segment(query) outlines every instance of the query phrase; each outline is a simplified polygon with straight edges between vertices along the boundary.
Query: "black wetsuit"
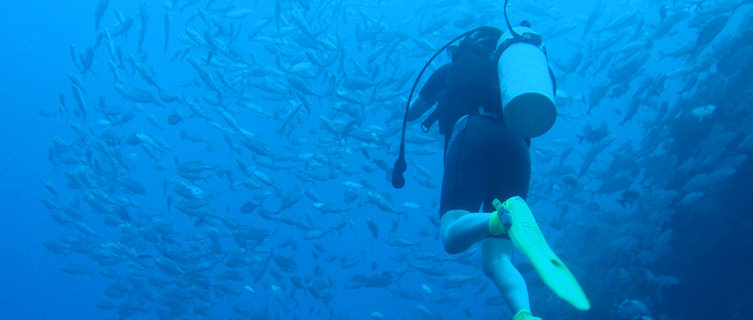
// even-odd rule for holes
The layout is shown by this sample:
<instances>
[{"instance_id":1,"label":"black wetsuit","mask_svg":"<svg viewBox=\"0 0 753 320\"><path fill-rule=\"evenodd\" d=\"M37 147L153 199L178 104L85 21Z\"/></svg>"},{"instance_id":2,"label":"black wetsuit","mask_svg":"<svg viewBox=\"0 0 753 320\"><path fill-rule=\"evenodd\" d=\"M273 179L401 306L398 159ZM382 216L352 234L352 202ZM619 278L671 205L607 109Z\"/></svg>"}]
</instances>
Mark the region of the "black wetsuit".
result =
<instances>
[{"instance_id":1,"label":"black wetsuit","mask_svg":"<svg viewBox=\"0 0 753 320\"><path fill-rule=\"evenodd\" d=\"M475 80L458 83L450 63L436 70L421 90L420 97L430 103L436 102L440 133L445 134L445 167L443 178L440 208L440 216L449 210L461 209L477 213L483 203L485 212L494 211L491 202L495 197L502 201L513 196L527 197L530 178L530 161L528 148L530 141L516 135L505 126L501 114L501 99L495 74L492 78L489 74L467 77Z\"/></svg>"}]
</instances>

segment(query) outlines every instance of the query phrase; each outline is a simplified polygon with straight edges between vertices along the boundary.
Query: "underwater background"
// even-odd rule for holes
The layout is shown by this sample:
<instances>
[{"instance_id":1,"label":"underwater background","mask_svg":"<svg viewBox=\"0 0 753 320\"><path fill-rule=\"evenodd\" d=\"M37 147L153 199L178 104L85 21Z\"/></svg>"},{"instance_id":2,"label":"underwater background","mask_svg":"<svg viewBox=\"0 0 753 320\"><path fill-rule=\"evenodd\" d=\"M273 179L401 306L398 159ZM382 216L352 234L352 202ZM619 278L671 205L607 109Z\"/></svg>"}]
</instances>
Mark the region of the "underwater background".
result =
<instances>
[{"instance_id":1,"label":"underwater background","mask_svg":"<svg viewBox=\"0 0 753 320\"><path fill-rule=\"evenodd\" d=\"M389 178L397 154L406 99L421 67L441 45L463 32L487 24L504 30L503 1L402 1L288 0L266 1L187 0L145 1L94 0L90 1L3 1L0 5L0 94L2 98L0 170L0 285L0 319L510 319L512 314L483 273L477 246L457 256L445 253L438 235L438 203L441 184L443 141L436 128L424 134L415 122L408 127L406 187L393 190ZM547 319L753 319L753 229L750 215L753 208L753 114L753 3L748 0L714 1L511 1L507 12L513 25L527 19L543 38L557 82L558 120L548 133L531 141L532 175L528 201L550 245L579 280L591 303L591 311L578 311L552 294L519 251L513 260L527 280L534 315ZM429 71L450 60L442 53Z\"/></svg>"}]
</instances>

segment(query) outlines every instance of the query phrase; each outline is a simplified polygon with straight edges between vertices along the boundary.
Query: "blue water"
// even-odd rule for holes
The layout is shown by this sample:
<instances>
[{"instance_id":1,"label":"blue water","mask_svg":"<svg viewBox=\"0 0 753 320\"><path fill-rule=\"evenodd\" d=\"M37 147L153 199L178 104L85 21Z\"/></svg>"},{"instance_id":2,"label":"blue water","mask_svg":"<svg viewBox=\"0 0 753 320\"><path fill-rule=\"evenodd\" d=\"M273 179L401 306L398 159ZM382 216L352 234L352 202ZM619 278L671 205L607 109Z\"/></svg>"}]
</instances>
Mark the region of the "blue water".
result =
<instances>
[{"instance_id":1,"label":"blue water","mask_svg":"<svg viewBox=\"0 0 753 320\"><path fill-rule=\"evenodd\" d=\"M456 257L443 252L436 225L442 169L442 139L433 128L427 135L411 124L406 188L395 190L387 178L397 152L401 113L413 80L432 51L466 29L486 24L504 27L498 1L429 1L406 5L402 2L296 1L266 1L187 1L143 2L144 26L138 2L110 0L95 31L95 11L100 1L0 3L0 96L2 100L0 169L0 235L1 319L208 319L379 319L510 319L512 314L481 270L479 245ZM592 303L591 311L577 311L550 292L520 253L513 257L527 281L534 313L546 319L750 319L751 288L751 175L753 84L750 1L606 2L596 11L597 2L511 1L511 21L527 19L543 34L559 87L558 121L546 135L532 140L532 181L529 201L551 246L576 275ZM117 30L119 15L134 22L122 36L111 36L112 51L96 37ZM118 92L116 82L133 95L135 88L163 96L154 104ZM178 209L188 190L200 199L199 210L186 213ZM193 181L180 173L180 164L206 166ZM90 47L94 58L86 72L71 59L71 46L78 63ZM82 92L86 115L78 114L72 85ZM667 33L658 34L663 22L677 18ZM270 19L257 35L248 34L263 19ZM104 198L108 213L90 204ZM633 117L627 114L637 98L641 105ZM212 78L203 80L190 58ZM688 46L692 49L662 58L663 54ZM165 14L171 28L165 50ZM285 198L298 200L277 213ZM108 115L100 106L100 99L115 110ZM144 41L139 49L139 31L145 26ZM425 138L435 139L423 146L413 141ZM158 90L142 73L153 74ZM133 120L114 124L130 112ZM624 67L643 53L645 59ZM199 106L207 120L190 107ZM594 25L583 35L590 17ZM608 87L603 97L594 93ZM135 190L123 185L135 181Z\"/></svg>"}]
</instances>

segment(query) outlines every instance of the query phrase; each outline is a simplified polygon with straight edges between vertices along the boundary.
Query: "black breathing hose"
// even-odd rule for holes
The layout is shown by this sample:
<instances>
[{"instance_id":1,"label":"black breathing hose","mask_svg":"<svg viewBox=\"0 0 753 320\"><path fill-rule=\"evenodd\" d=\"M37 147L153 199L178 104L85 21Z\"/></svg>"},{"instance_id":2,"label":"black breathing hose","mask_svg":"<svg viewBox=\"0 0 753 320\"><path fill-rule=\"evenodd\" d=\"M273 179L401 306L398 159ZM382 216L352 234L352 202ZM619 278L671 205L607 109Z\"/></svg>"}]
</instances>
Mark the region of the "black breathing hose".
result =
<instances>
[{"instance_id":1,"label":"black breathing hose","mask_svg":"<svg viewBox=\"0 0 753 320\"><path fill-rule=\"evenodd\" d=\"M510 0L505 0L503 10L505 21L509 30L515 39L516 38L520 38L523 36L519 34L512 28L512 27L509 21L509 19L507 13L507 9L508 1Z\"/></svg>"}]
</instances>

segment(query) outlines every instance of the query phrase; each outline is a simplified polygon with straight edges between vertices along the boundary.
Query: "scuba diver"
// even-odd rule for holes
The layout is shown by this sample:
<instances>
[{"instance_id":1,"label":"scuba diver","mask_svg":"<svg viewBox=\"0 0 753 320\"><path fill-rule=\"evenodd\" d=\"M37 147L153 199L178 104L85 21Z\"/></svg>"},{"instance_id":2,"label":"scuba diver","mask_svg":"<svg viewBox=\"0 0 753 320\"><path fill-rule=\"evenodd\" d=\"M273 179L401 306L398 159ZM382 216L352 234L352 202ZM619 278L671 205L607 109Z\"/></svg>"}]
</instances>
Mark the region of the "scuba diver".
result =
<instances>
[{"instance_id":1,"label":"scuba diver","mask_svg":"<svg viewBox=\"0 0 753 320\"><path fill-rule=\"evenodd\" d=\"M525 201L529 188L531 165L529 153L530 138L543 134L553 125L556 114L554 106L555 83L540 36L534 33L526 20L513 30L505 13L508 33L492 27L480 27L462 34L442 47L429 61L419 75L409 97L404 122L415 121L436 105L420 126L427 132L435 121L445 138L444 167L440 204L440 234L446 251L452 255L464 252L476 243L482 243L483 271L497 287L514 314L513 320L541 320L532 315L527 286L521 274L511 262L513 247L517 247L529 259L544 281L559 296L583 311L591 307L574 277L547 245ZM446 47L452 60L434 71L426 82L415 100L411 101L416 85L429 64ZM399 156L393 169L393 186L401 189L405 182L402 174L407 168L402 141ZM459 45L450 45L461 38ZM497 199L507 199L504 204Z\"/></svg>"},{"instance_id":2,"label":"scuba diver","mask_svg":"<svg viewBox=\"0 0 753 320\"><path fill-rule=\"evenodd\" d=\"M435 104L436 108L422 125L426 129L436 118L440 133L445 136L445 160L440 205L440 232L446 252L453 254L464 252L477 242L482 242L483 271L496 285L509 306L515 314L513 320L538 319L531 315L527 287L523 278L511 261L513 245L509 238L500 229L492 230L493 225L502 226L500 217L491 213L493 198L505 199L515 196L527 197L531 170L528 146L530 141L517 135L502 122L501 99L495 65L490 63L489 55L494 51L501 33L493 28L480 30L467 36L458 47L450 47L452 62L441 67L432 74L409 109L408 121L416 120ZM485 206L483 212L478 213L481 203Z\"/></svg>"}]
</instances>

